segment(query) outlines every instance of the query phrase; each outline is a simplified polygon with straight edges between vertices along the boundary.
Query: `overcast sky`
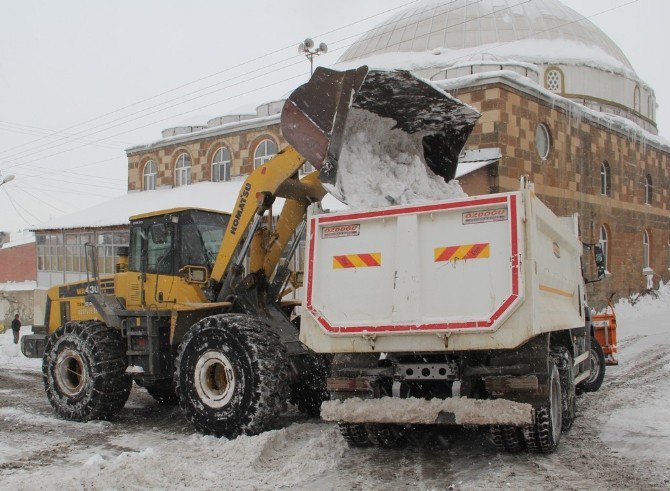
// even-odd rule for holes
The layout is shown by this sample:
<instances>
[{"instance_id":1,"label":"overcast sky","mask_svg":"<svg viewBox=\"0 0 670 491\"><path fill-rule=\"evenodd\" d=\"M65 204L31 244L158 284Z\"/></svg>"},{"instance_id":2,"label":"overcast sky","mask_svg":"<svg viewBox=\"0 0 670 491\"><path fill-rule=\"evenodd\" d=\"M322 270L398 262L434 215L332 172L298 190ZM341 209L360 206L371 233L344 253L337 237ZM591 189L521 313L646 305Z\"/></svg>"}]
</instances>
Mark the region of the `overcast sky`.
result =
<instances>
[{"instance_id":1,"label":"overcast sky","mask_svg":"<svg viewBox=\"0 0 670 491\"><path fill-rule=\"evenodd\" d=\"M159 139L161 128L183 124L205 124L211 117L252 108L265 101L280 98L308 77L309 65L297 52L296 46L306 35L329 44L330 52L317 63L330 66L357 37L404 6L414 3L410 0L347 0L327 1L285 0L210 1L142 0L88 1L61 0L57 2L23 0L0 2L0 172L17 176L14 180L0 187L0 230L14 230L45 222L51 217L83 208L125 192L127 179L125 148ZM670 92L668 58L670 0L619 0L562 0L586 17L620 6L590 19L618 44L631 61L639 76L655 88L659 105L658 120L661 135L670 137Z\"/></svg>"}]
</instances>

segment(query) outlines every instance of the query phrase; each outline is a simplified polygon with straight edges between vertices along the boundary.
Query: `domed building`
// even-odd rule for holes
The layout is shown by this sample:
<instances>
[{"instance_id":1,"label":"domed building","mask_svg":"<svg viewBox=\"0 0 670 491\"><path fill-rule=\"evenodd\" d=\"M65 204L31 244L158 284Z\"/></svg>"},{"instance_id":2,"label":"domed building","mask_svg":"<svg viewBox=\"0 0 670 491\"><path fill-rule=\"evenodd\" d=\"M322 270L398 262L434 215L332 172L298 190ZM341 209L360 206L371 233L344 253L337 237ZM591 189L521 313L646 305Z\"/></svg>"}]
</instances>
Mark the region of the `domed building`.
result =
<instances>
[{"instance_id":1,"label":"domed building","mask_svg":"<svg viewBox=\"0 0 670 491\"><path fill-rule=\"evenodd\" d=\"M407 69L427 79L482 113L460 158L457 174L465 191L471 195L518 190L520 177L529 175L538 195L559 215L581 214L581 240L586 244L601 243L606 251L608 275L603 281L589 285L590 301L602 308L610 296L626 296L670 279L670 143L657 135L655 91L639 77L621 49L593 23L556 0L422 0L392 16L353 42L334 67L343 69L367 64L374 68ZM205 123L164 129L161 140L127 149L129 200L155 202L150 193L167 194L183 201L186 186L194 186L187 195L203 197L213 191L219 203L224 192L234 199L243 177L287 145L280 131L279 118L283 100L260 105L253 113L214 117ZM80 264L82 258L48 258L46 242L75 240L74 235L94 232L104 240L109 231L95 228L95 224L80 219L54 223L52 229L38 231L38 284L49 287L49 278L75 280L76 271L46 271L56 265ZM106 221L115 234L127 233L126 217ZM230 181L216 186L203 181ZM112 203L107 209L125 209ZM587 273L594 277L593 267Z\"/></svg>"}]
</instances>

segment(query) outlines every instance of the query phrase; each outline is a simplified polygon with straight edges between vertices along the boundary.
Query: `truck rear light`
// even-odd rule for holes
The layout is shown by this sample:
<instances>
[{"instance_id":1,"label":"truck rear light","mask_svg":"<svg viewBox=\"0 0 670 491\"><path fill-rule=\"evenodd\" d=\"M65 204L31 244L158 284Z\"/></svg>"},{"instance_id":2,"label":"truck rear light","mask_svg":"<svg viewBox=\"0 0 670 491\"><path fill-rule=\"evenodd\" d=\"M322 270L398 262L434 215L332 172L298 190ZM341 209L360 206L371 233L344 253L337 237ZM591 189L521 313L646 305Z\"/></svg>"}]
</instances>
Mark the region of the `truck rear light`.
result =
<instances>
[{"instance_id":1,"label":"truck rear light","mask_svg":"<svg viewBox=\"0 0 670 491\"><path fill-rule=\"evenodd\" d=\"M327 390L333 392L372 392L373 390L371 379L361 378L343 378L327 378Z\"/></svg>"}]
</instances>

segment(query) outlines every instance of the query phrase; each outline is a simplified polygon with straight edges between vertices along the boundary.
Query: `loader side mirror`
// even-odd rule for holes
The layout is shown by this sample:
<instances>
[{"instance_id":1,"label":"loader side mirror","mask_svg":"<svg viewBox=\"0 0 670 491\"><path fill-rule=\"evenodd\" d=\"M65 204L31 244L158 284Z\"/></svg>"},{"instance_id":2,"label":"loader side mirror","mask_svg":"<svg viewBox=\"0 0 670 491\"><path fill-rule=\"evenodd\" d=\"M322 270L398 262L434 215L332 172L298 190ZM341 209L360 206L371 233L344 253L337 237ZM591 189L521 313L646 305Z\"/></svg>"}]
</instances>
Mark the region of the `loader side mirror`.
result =
<instances>
[{"instance_id":1,"label":"loader side mirror","mask_svg":"<svg viewBox=\"0 0 670 491\"><path fill-rule=\"evenodd\" d=\"M601 244L594 244L594 257L597 269L597 273L598 279L604 279L606 272L606 260L603 249Z\"/></svg>"}]
</instances>

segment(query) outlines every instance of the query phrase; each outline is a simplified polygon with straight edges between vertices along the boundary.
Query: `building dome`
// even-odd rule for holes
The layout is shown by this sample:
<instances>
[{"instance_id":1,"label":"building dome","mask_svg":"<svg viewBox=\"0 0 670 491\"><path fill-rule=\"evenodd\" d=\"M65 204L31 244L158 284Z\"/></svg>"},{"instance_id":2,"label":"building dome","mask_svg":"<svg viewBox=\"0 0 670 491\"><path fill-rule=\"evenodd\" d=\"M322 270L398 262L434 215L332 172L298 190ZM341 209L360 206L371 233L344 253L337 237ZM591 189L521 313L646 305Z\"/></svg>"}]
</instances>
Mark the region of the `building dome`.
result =
<instances>
[{"instance_id":1,"label":"building dome","mask_svg":"<svg viewBox=\"0 0 670 491\"><path fill-rule=\"evenodd\" d=\"M363 35L343 54L338 63L342 65L359 65L365 63L378 68L400 68L409 69L431 79L455 78L472 73L494 70L512 70L527 76L546 88L595 109L628 117L654 133L656 105L653 90L639 79L628 59L619 47L597 26L557 0L423 0L401 11Z\"/></svg>"}]
</instances>

